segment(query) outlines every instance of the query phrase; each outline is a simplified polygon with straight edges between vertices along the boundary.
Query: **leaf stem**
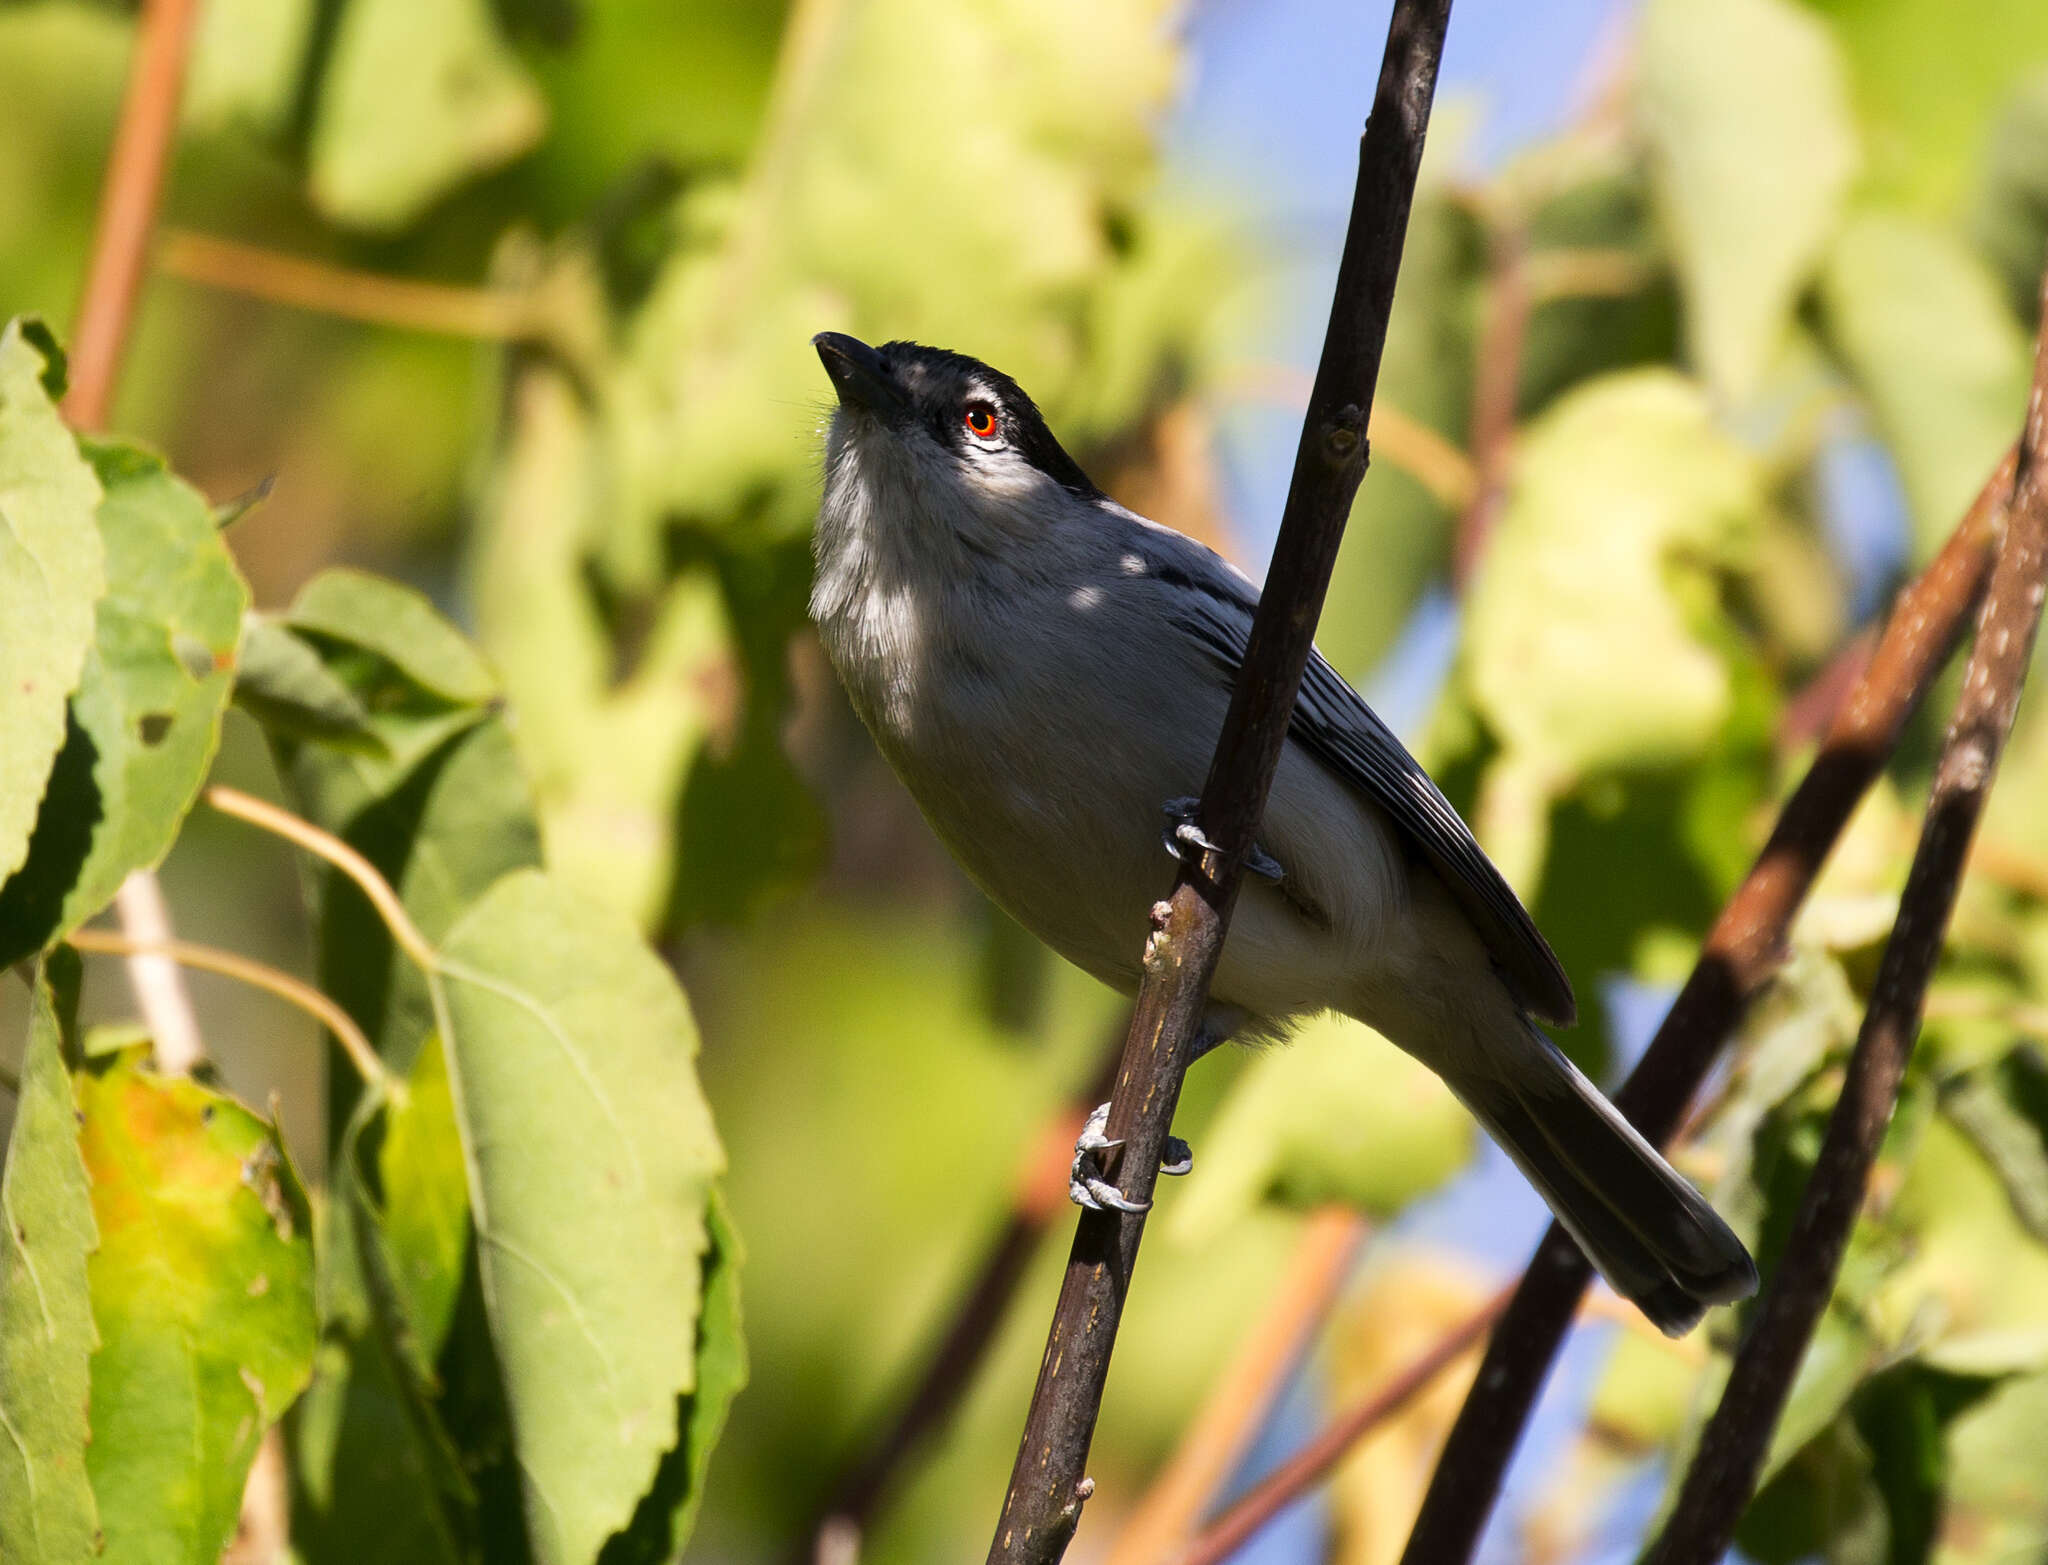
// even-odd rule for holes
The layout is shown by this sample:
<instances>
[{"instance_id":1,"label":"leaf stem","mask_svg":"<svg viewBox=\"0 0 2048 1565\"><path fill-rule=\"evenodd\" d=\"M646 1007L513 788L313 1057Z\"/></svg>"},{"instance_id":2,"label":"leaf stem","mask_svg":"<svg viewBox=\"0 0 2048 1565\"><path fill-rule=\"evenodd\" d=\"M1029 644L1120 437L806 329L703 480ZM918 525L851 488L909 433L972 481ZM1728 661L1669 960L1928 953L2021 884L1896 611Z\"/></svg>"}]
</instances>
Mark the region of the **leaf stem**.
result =
<instances>
[{"instance_id":1,"label":"leaf stem","mask_svg":"<svg viewBox=\"0 0 2048 1565\"><path fill-rule=\"evenodd\" d=\"M391 1076L362 1030L340 1005L318 989L268 964L220 948L178 939L147 943L110 931L87 928L67 934L64 941L81 952L123 956L154 955L186 967L220 975L272 994L317 1019L333 1034L368 1086L388 1093L394 1086Z\"/></svg>"},{"instance_id":2,"label":"leaf stem","mask_svg":"<svg viewBox=\"0 0 2048 1565\"><path fill-rule=\"evenodd\" d=\"M424 971L432 975L440 966L439 954L413 922L394 889L375 866L345 842L284 809L222 784L207 787L204 796L209 805L222 813L289 840L337 868L357 885L383 920L395 943Z\"/></svg>"}]
</instances>

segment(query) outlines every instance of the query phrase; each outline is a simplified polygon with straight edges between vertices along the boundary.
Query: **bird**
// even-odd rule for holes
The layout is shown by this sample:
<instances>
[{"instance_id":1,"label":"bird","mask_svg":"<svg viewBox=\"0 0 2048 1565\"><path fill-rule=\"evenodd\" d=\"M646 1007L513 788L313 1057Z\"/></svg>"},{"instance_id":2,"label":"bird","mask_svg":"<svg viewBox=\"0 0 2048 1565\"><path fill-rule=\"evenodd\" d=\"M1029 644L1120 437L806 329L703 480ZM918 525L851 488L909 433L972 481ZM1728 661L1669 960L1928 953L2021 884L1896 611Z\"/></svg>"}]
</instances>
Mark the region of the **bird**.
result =
<instances>
[{"instance_id":1,"label":"bird","mask_svg":"<svg viewBox=\"0 0 2048 1565\"><path fill-rule=\"evenodd\" d=\"M828 330L812 340L837 397L825 434L809 614L850 704L942 843L995 903L1068 961L1125 994L1137 991L1152 906L1173 883L1172 854L1203 842L1191 816L1244 654L1259 588L1204 544L1120 506L1086 476L1015 379L963 353L896 340L877 346ZM1332 1009L1365 1023L1434 1071L1518 1166L1604 1279L1668 1335L1689 1332L1709 1307L1753 1294L1758 1273L1742 1241L1536 1025L1577 1020L1571 981L1533 920L1433 780L1320 652L1311 656L1193 1049L1282 1038L1301 1019ZM1073 1193L1081 1205L1131 1207L1100 1173L1103 1109L1077 1144ZM1169 1142L1167 1172L1185 1168L1185 1146Z\"/></svg>"}]
</instances>

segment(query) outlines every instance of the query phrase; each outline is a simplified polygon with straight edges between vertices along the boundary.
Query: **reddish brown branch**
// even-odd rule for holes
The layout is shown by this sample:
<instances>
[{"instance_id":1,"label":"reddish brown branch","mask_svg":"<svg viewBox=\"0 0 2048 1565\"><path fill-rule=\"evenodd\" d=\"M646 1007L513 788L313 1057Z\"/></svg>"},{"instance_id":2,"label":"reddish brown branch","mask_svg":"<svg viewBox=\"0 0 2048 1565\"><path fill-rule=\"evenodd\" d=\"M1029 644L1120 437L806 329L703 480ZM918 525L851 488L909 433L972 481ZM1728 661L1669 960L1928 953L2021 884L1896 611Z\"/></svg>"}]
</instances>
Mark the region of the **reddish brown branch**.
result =
<instances>
[{"instance_id":1,"label":"reddish brown branch","mask_svg":"<svg viewBox=\"0 0 2048 1565\"><path fill-rule=\"evenodd\" d=\"M1092 1487L1084 1468L1158 1168L1249 848L1277 766L1343 530L1367 462L1367 429L1449 10L1449 0L1396 0L1375 101L1361 144L1358 177L1328 328L1270 570L1197 814L1199 827L1223 850L1187 858L1170 899L1155 908L1141 986L1106 1129L1121 1146L1119 1185L1138 1211L1082 1214L1013 1471L988 1557L992 1565L1056 1561L1062 1556Z\"/></svg>"},{"instance_id":2,"label":"reddish brown branch","mask_svg":"<svg viewBox=\"0 0 2048 1565\"><path fill-rule=\"evenodd\" d=\"M1710 1565L1721 1558L1751 1497L1765 1452L1818 1319L1826 1306L1919 1030L1928 983L1940 955L1975 833L2016 714L2048 590L2048 312L2044 312L2031 397L2003 539L1987 590L1960 696L1936 771L1925 822L1845 1080L1776 1273L1771 1277L1663 1532L1647 1555L1649 1565Z\"/></svg>"},{"instance_id":3,"label":"reddish brown branch","mask_svg":"<svg viewBox=\"0 0 2048 1565\"><path fill-rule=\"evenodd\" d=\"M1534 302L1528 275L1526 237L1518 219L1503 220L1491 233L1483 319L1477 350L1468 444L1479 481L1458 520L1453 542L1452 585L1463 594L1483 557L1506 503L1525 343Z\"/></svg>"},{"instance_id":4,"label":"reddish brown branch","mask_svg":"<svg viewBox=\"0 0 2048 1565\"><path fill-rule=\"evenodd\" d=\"M1366 1218L1346 1207L1330 1206L1309 1216L1289 1264L1262 1314L1243 1335L1237 1356L1219 1379L1172 1456L1136 1506L1116 1540L1104 1565L1155 1565L1193 1536L1204 1510L1250 1446L1292 1374L1341 1295L1355 1257L1371 1226Z\"/></svg>"},{"instance_id":5,"label":"reddish brown branch","mask_svg":"<svg viewBox=\"0 0 2048 1565\"><path fill-rule=\"evenodd\" d=\"M1178 1559L1177 1565L1220 1565L1271 1520L1329 1474L1348 1451L1371 1430L1393 1416L1484 1336L1509 1302L1506 1289L1441 1336L1387 1384L1344 1413L1243 1496Z\"/></svg>"},{"instance_id":6,"label":"reddish brown branch","mask_svg":"<svg viewBox=\"0 0 2048 1565\"><path fill-rule=\"evenodd\" d=\"M142 9L132 64L103 189L94 249L70 350L70 386L63 411L74 427L96 431L106 423L156 220L175 131L198 0L148 0Z\"/></svg>"},{"instance_id":7,"label":"reddish brown branch","mask_svg":"<svg viewBox=\"0 0 2048 1565\"><path fill-rule=\"evenodd\" d=\"M1753 868L1719 915L1689 978L1616 1102L1654 1143L1667 1140L1746 1006L1779 966L1791 921L1855 807L1893 753L1900 735L1959 640L1988 570L1997 521L2013 481L2015 458L2009 454L1933 562L1902 592L1868 665L1840 709L1817 756L1785 806ZM1442 1451L1403 1558L1403 1565L1451 1565L1468 1559L1489 1516L1505 1470L1591 1273L1575 1244L1553 1223L1491 1338L1478 1376Z\"/></svg>"}]
</instances>

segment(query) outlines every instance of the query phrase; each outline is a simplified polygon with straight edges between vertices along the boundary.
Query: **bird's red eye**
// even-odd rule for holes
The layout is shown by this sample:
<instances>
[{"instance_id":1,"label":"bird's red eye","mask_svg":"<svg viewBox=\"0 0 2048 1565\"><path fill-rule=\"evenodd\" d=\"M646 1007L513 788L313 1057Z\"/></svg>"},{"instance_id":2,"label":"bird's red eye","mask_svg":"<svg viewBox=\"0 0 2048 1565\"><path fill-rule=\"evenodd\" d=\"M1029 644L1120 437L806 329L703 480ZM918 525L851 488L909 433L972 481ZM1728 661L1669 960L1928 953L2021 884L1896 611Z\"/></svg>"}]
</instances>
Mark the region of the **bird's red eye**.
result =
<instances>
[{"instance_id":1,"label":"bird's red eye","mask_svg":"<svg viewBox=\"0 0 2048 1565\"><path fill-rule=\"evenodd\" d=\"M987 439L996 435L997 419L993 406L983 400L968 403L963 416L963 422L967 430L977 438Z\"/></svg>"}]
</instances>

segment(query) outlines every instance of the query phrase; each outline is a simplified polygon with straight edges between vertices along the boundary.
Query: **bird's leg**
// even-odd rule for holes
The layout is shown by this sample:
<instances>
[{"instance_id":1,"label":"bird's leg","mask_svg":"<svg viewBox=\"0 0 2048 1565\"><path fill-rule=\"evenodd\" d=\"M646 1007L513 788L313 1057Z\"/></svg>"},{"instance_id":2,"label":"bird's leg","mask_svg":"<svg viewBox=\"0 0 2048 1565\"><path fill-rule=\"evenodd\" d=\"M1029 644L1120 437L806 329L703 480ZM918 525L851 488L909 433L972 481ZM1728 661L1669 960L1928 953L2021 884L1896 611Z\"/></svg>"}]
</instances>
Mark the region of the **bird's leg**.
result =
<instances>
[{"instance_id":1,"label":"bird's leg","mask_svg":"<svg viewBox=\"0 0 2048 1565\"><path fill-rule=\"evenodd\" d=\"M1122 1140L1106 1137L1106 1124L1111 1104L1104 1102L1091 1113L1077 1139L1070 1174L1070 1197L1076 1204L1092 1210L1111 1209L1135 1214L1149 1209L1150 1202L1132 1202L1104 1175L1099 1154L1122 1146ZM1243 1019L1237 1012L1218 1008L1206 1014L1190 1046L1189 1065L1228 1039ZM1184 1139L1168 1136L1161 1155L1160 1172L1166 1175L1185 1175L1192 1170L1192 1150Z\"/></svg>"},{"instance_id":2,"label":"bird's leg","mask_svg":"<svg viewBox=\"0 0 2048 1565\"><path fill-rule=\"evenodd\" d=\"M1222 852L1221 847L1207 837L1194 818L1200 801L1192 796L1166 800L1163 809L1171 824L1163 834L1162 841L1169 855L1179 862L1184 848L1190 847L1203 852ZM1279 882L1284 876L1284 867L1255 842L1246 855L1245 872L1270 882Z\"/></svg>"}]
</instances>

